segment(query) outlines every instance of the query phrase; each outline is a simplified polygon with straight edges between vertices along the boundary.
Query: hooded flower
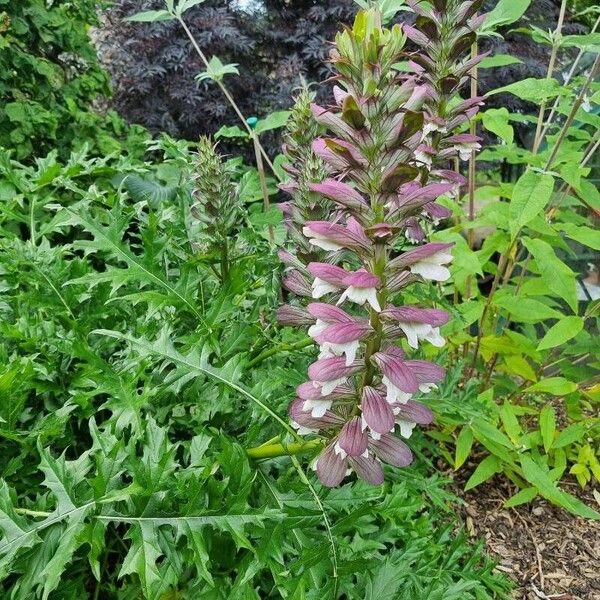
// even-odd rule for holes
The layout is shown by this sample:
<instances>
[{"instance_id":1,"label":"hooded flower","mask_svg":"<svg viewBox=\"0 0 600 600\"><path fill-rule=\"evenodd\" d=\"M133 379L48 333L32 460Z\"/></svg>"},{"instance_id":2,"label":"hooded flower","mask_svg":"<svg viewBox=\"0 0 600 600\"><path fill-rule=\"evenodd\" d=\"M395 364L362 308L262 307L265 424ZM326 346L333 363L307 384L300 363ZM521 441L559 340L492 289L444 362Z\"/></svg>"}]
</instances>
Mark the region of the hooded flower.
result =
<instances>
[{"instance_id":1,"label":"hooded flower","mask_svg":"<svg viewBox=\"0 0 600 600\"><path fill-rule=\"evenodd\" d=\"M308 373L310 378L321 390L321 396L328 396L338 385L346 383L349 376L360 370L361 364L346 365L346 361L340 357L318 359L316 362L309 366Z\"/></svg>"},{"instance_id":2,"label":"hooded flower","mask_svg":"<svg viewBox=\"0 0 600 600\"><path fill-rule=\"evenodd\" d=\"M393 306L389 306L382 313L382 318L387 319L397 324L406 336L408 343L412 348L417 349L420 341L426 340L436 347L441 347L445 344L445 340L440 335L439 327L448 322L449 316L445 311L434 309L424 309L413 306L405 306L399 307Z\"/></svg>"},{"instance_id":3,"label":"hooded flower","mask_svg":"<svg viewBox=\"0 0 600 600\"><path fill-rule=\"evenodd\" d=\"M413 274L421 276L424 279L435 281L446 281L450 276L450 271L444 266L452 261L454 257L447 251L454 245L451 243L429 243L404 253L399 257L389 263L392 268L408 268Z\"/></svg>"},{"instance_id":4,"label":"hooded flower","mask_svg":"<svg viewBox=\"0 0 600 600\"><path fill-rule=\"evenodd\" d=\"M347 299L361 306L367 302L377 312L382 311L377 296L377 290L380 284L380 279L376 276L371 274L365 269L361 269L357 271L349 274L344 278L343 283L346 288L339 300L340 303Z\"/></svg>"},{"instance_id":5,"label":"hooded flower","mask_svg":"<svg viewBox=\"0 0 600 600\"><path fill-rule=\"evenodd\" d=\"M312 245L317 246L325 250L335 251L345 248L353 250L368 250L372 244L360 225L355 219L351 218L347 227L326 221L308 221L302 231Z\"/></svg>"}]
</instances>

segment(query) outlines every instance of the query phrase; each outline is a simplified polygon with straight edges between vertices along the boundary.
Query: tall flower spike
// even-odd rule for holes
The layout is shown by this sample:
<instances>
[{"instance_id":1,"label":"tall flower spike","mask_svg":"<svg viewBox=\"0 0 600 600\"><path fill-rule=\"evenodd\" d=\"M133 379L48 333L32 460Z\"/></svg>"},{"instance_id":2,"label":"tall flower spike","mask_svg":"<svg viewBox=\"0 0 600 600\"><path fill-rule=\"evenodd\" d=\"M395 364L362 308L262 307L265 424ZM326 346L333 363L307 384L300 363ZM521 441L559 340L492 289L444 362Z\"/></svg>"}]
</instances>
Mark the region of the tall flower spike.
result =
<instances>
[{"instance_id":1,"label":"tall flower spike","mask_svg":"<svg viewBox=\"0 0 600 600\"><path fill-rule=\"evenodd\" d=\"M451 102L470 79L471 71L487 54L468 55L477 39L477 31L487 15L476 15L484 0L445 0L441 2L426 3L419 0L409 0L408 3L418 16L414 27L403 25L404 34L419 48L410 57L410 64L419 81L430 90L424 105L424 136L422 153L430 152L431 160L429 166L433 180L449 182L442 168L449 158L458 157L462 160L468 160L472 150L480 149L479 138L468 134L456 135L456 130L476 115L483 103L483 97L470 98L460 102Z\"/></svg>"},{"instance_id":2,"label":"tall flower spike","mask_svg":"<svg viewBox=\"0 0 600 600\"><path fill-rule=\"evenodd\" d=\"M210 138L204 136L199 139L197 159L195 167L195 188L193 192L194 203L191 210L193 216L200 222L204 240L205 250L219 250L223 243L234 236L236 228L240 220L241 212L237 189L225 167Z\"/></svg>"},{"instance_id":3,"label":"tall flower spike","mask_svg":"<svg viewBox=\"0 0 600 600\"><path fill-rule=\"evenodd\" d=\"M426 143L428 104L435 95L428 81L420 85L416 78L401 76L393 67L402 57L405 37L400 26L384 29L377 11L359 11L353 28L338 34L330 59L337 71L332 103L328 107L312 106L313 117L329 133L312 144L312 148L327 166L327 176L306 186L329 210L327 216L302 222L303 242L320 254L317 261L302 253L284 254L284 260L300 274L291 283L305 295L308 286L314 300L301 310L287 307L280 312L284 322L303 327L312 319L308 332L320 347L319 359L308 368L309 381L299 386L289 414L300 433L323 436L326 445L313 465L323 486L339 485L350 471L375 486L383 482L382 463L405 468L412 460L411 450L395 433L408 437L416 425L431 423L432 415L426 406L413 400L413 396L430 392L444 378L444 369L437 364L406 355L400 344L413 351L421 344L444 345L439 328L447 322L448 314L438 309L396 305L406 287L416 282L445 281L450 274L447 267L451 261L450 244L426 243L417 247L408 246L407 235L426 241L420 222L444 214L430 205L456 183L427 182L429 161L425 156L434 154Z\"/></svg>"}]
</instances>

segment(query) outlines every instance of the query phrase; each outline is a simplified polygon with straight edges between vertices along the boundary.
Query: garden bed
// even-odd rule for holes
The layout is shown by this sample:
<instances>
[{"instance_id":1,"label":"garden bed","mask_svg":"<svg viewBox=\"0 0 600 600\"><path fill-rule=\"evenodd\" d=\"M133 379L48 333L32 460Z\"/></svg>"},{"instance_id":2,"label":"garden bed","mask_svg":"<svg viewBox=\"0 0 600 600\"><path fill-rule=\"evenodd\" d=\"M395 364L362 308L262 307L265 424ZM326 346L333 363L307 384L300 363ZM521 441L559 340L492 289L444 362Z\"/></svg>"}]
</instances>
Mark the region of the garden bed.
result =
<instances>
[{"instance_id":1,"label":"garden bed","mask_svg":"<svg viewBox=\"0 0 600 600\"><path fill-rule=\"evenodd\" d=\"M515 493L514 486L503 477L495 477L474 491L463 493L461 488L457 491L468 503L459 512L471 536L485 539L486 549L500 561L496 569L513 579L518 586L514 593L515 600L596 600L600 595L600 522L578 518L540 498L529 504L509 509L503 508L504 502ZM597 506L599 495L591 487L581 490L576 482L564 482L563 486L590 506ZM457 484L461 485L463 476L457 479Z\"/></svg>"}]
</instances>

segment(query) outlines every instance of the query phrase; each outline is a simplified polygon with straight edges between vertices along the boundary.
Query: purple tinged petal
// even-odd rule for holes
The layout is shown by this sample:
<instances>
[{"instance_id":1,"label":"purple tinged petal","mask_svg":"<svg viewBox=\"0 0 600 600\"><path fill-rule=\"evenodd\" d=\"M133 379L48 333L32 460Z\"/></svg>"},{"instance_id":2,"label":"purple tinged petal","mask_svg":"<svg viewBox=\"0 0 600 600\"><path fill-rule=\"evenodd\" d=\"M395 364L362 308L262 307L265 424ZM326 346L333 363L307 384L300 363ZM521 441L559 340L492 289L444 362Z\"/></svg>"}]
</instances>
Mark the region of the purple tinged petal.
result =
<instances>
[{"instance_id":1,"label":"purple tinged petal","mask_svg":"<svg viewBox=\"0 0 600 600\"><path fill-rule=\"evenodd\" d=\"M337 344L346 344L366 337L372 330L370 324L367 322L352 321L354 322L332 324L328 327L319 335L315 339L320 344L326 343Z\"/></svg>"},{"instance_id":2,"label":"purple tinged petal","mask_svg":"<svg viewBox=\"0 0 600 600\"><path fill-rule=\"evenodd\" d=\"M434 419L434 415L430 408L423 404L409 399L408 403L402 404L398 403L398 407L400 411L397 416L405 420L413 422L422 425L428 425L432 423Z\"/></svg>"},{"instance_id":3,"label":"purple tinged petal","mask_svg":"<svg viewBox=\"0 0 600 600\"><path fill-rule=\"evenodd\" d=\"M361 269L355 272L347 274L343 281L344 286L351 286L355 288L378 288L381 282L380 278L370 273L364 269Z\"/></svg>"},{"instance_id":4,"label":"purple tinged petal","mask_svg":"<svg viewBox=\"0 0 600 600\"><path fill-rule=\"evenodd\" d=\"M402 29L404 33L410 40L419 45L425 47L429 46L430 41L427 36L415 28L406 24L402 24Z\"/></svg>"},{"instance_id":5,"label":"purple tinged petal","mask_svg":"<svg viewBox=\"0 0 600 600\"><path fill-rule=\"evenodd\" d=\"M328 323L342 323L355 321L353 320L355 319L339 307L325 303L317 302L313 303L310 303L307 307L308 312L314 317Z\"/></svg>"},{"instance_id":6,"label":"purple tinged petal","mask_svg":"<svg viewBox=\"0 0 600 600\"><path fill-rule=\"evenodd\" d=\"M334 381L348 376L356 372L361 368L361 364L357 361L353 365L347 366L343 357L332 357L318 360L310 365L308 369L308 374L311 380L321 382Z\"/></svg>"},{"instance_id":7,"label":"purple tinged petal","mask_svg":"<svg viewBox=\"0 0 600 600\"><path fill-rule=\"evenodd\" d=\"M291 270L282 281L282 284L284 288L298 295L310 297L312 296L312 289L307 279L302 274L295 270Z\"/></svg>"},{"instance_id":8,"label":"purple tinged petal","mask_svg":"<svg viewBox=\"0 0 600 600\"><path fill-rule=\"evenodd\" d=\"M338 440L339 447L346 452L349 456L356 457L361 455L367 450L368 444L368 437L367 432L363 431L360 417L356 416L345 423L340 432Z\"/></svg>"},{"instance_id":9,"label":"purple tinged petal","mask_svg":"<svg viewBox=\"0 0 600 600\"><path fill-rule=\"evenodd\" d=\"M278 184L278 188L285 193L291 194L294 192L298 191L300 189L299 185L296 181L292 180L282 183ZM281 204L278 205L281 207Z\"/></svg>"},{"instance_id":10,"label":"purple tinged petal","mask_svg":"<svg viewBox=\"0 0 600 600\"><path fill-rule=\"evenodd\" d=\"M425 323L437 328L445 324L449 321L449 314L445 311L438 309L425 309L414 306L405 306L397 307L389 304L382 312L380 316L400 322L408 322Z\"/></svg>"},{"instance_id":11,"label":"purple tinged petal","mask_svg":"<svg viewBox=\"0 0 600 600\"><path fill-rule=\"evenodd\" d=\"M284 325L298 326L305 325L309 325L314 323L314 319L306 309L300 307L289 305L282 305L277 311L277 321Z\"/></svg>"},{"instance_id":12,"label":"purple tinged petal","mask_svg":"<svg viewBox=\"0 0 600 600\"><path fill-rule=\"evenodd\" d=\"M384 482L384 475L382 466L374 457L370 456L366 457L359 456L355 457L349 458L350 465L356 473L359 478L373 485L382 485Z\"/></svg>"},{"instance_id":13,"label":"purple tinged petal","mask_svg":"<svg viewBox=\"0 0 600 600\"><path fill-rule=\"evenodd\" d=\"M316 122L328 128L336 135L352 137L352 136L356 135L356 131L337 115L316 104L312 103L310 106L312 113Z\"/></svg>"},{"instance_id":14,"label":"purple tinged petal","mask_svg":"<svg viewBox=\"0 0 600 600\"><path fill-rule=\"evenodd\" d=\"M325 221L308 221L304 228L304 233L306 237L326 240L338 245L351 249L367 249L371 246L371 242L364 234L361 236L348 228L338 224Z\"/></svg>"},{"instance_id":15,"label":"purple tinged petal","mask_svg":"<svg viewBox=\"0 0 600 600\"><path fill-rule=\"evenodd\" d=\"M345 287L344 280L349 273L340 267L326 263L310 262L307 267L308 271L314 276L330 284L341 288Z\"/></svg>"},{"instance_id":16,"label":"purple tinged petal","mask_svg":"<svg viewBox=\"0 0 600 600\"><path fill-rule=\"evenodd\" d=\"M403 268L414 264L420 261L428 258L440 252L446 251L453 247L454 243L445 243L436 242L426 244L408 251L402 254L388 263L389 268Z\"/></svg>"},{"instance_id":17,"label":"purple tinged petal","mask_svg":"<svg viewBox=\"0 0 600 600\"><path fill-rule=\"evenodd\" d=\"M481 142L481 138L475 135L469 134L459 134L445 138L444 142L446 145L461 144L473 144Z\"/></svg>"},{"instance_id":18,"label":"purple tinged petal","mask_svg":"<svg viewBox=\"0 0 600 600\"><path fill-rule=\"evenodd\" d=\"M327 179L320 183L311 183L307 185L311 191L319 193L331 200L347 208L366 209L368 205L364 198L353 188L347 184L333 179Z\"/></svg>"},{"instance_id":19,"label":"purple tinged petal","mask_svg":"<svg viewBox=\"0 0 600 600\"><path fill-rule=\"evenodd\" d=\"M340 457L335 451L334 444L331 444L322 451L317 460L316 467L317 474L320 481L325 487L335 487L339 485L345 477L347 468L347 460Z\"/></svg>"},{"instance_id":20,"label":"purple tinged petal","mask_svg":"<svg viewBox=\"0 0 600 600\"><path fill-rule=\"evenodd\" d=\"M336 103L341 106L346 97L350 94L337 85L333 85L333 92Z\"/></svg>"},{"instance_id":21,"label":"purple tinged petal","mask_svg":"<svg viewBox=\"0 0 600 600\"><path fill-rule=\"evenodd\" d=\"M330 395L323 396L321 392L321 388L315 385L311 380L298 386L296 390L298 397L304 401L309 400L333 400L353 398L356 396L356 391L348 385L338 385Z\"/></svg>"},{"instance_id":22,"label":"purple tinged petal","mask_svg":"<svg viewBox=\"0 0 600 600\"><path fill-rule=\"evenodd\" d=\"M452 216L452 211L449 209L434 202L431 202L424 206L425 211L432 219L437 220L446 219Z\"/></svg>"},{"instance_id":23,"label":"purple tinged petal","mask_svg":"<svg viewBox=\"0 0 600 600\"><path fill-rule=\"evenodd\" d=\"M416 375L406 362L401 359L386 352L377 352L372 357L378 366L383 376L387 377L392 384L403 392L412 394L418 391L419 387L419 382Z\"/></svg>"},{"instance_id":24,"label":"purple tinged petal","mask_svg":"<svg viewBox=\"0 0 600 600\"><path fill-rule=\"evenodd\" d=\"M461 174L454 171L441 169L433 172L433 174L442 179L446 181L451 182L458 185L463 185L467 183L467 179Z\"/></svg>"},{"instance_id":25,"label":"purple tinged petal","mask_svg":"<svg viewBox=\"0 0 600 600\"><path fill-rule=\"evenodd\" d=\"M299 398L297 398L290 403L288 407L288 415L293 422L303 427L319 430L340 426L344 423L344 419L338 415L328 410L325 413L322 417L313 417L310 411L304 411L303 406L305 401Z\"/></svg>"},{"instance_id":26,"label":"purple tinged petal","mask_svg":"<svg viewBox=\"0 0 600 600\"><path fill-rule=\"evenodd\" d=\"M412 372L420 384L435 383L441 382L445 377L445 369L435 363L422 360L411 360L404 363Z\"/></svg>"},{"instance_id":27,"label":"purple tinged petal","mask_svg":"<svg viewBox=\"0 0 600 600\"><path fill-rule=\"evenodd\" d=\"M384 434L393 430L395 423L395 417L392 408L379 391L367 385L363 390L361 405L362 417L371 430L377 433Z\"/></svg>"},{"instance_id":28,"label":"purple tinged petal","mask_svg":"<svg viewBox=\"0 0 600 600\"><path fill-rule=\"evenodd\" d=\"M385 462L393 466L401 468L406 467L411 464L413 457L412 452L406 444L391 434L383 434L379 440L371 440L370 446L378 457Z\"/></svg>"}]
</instances>

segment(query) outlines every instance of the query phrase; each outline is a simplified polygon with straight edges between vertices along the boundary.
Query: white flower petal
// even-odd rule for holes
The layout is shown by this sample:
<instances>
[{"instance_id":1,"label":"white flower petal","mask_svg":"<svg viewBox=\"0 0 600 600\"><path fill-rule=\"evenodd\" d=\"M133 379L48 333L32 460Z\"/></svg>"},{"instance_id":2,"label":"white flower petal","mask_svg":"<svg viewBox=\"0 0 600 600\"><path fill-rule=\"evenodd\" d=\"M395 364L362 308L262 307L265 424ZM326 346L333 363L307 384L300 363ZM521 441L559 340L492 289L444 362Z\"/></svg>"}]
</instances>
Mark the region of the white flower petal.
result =
<instances>
[{"instance_id":1,"label":"white flower petal","mask_svg":"<svg viewBox=\"0 0 600 600\"><path fill-rule=\"evenodd\" d=\"M343 377L332 381L324 382L319 382L321 385L321 395L326 396L332 393L335 388L339 385L347 382L347 378Z\"/></svg>"},{"instance_id":2,"label":"white flower petal","mask_svg":"<svg viewBox=\"0 0 600 600\"><path fill-rule=\"evenodd\" d=\"M328 293L337 291L336 287L316 277L312 284L312 298L319 298Z\"/></svg>"},{"instance_id":3,"label":"white flower petal","mask_svg":"<svg viewBox=\"0 0 600 600\"><path fill-rule=\"evenodd\" d=\"M410 267L410 271L415 274L419 275L425 279L436 281L447 281L450 277L450 272L446 267L422 261L420 261Z\"/></svg>"},{"instance_id":4,"label":"white flower petal","mask_svg":"<svg viewBox=\"0 0 600 600\"><path fill-rule=\"evenodd\" d=\"M315 418L322 418L328 409L331 408L332 402L331 400L305 400L303 406L303 411L311 411L311 416Z\"/></svg>"},{"instance_id":5,"label":"white flower petal","mask_svg":"<svg viewBox=\"0 0 600 600\"><path fill-rule=\"evenodd\" d=\"M416 423L414 422L408 421L401 419L396 420L400 427L400 432L401 436L407 439L411 437L414 427L415 429Z\"/></svg>"}]
</instances>

